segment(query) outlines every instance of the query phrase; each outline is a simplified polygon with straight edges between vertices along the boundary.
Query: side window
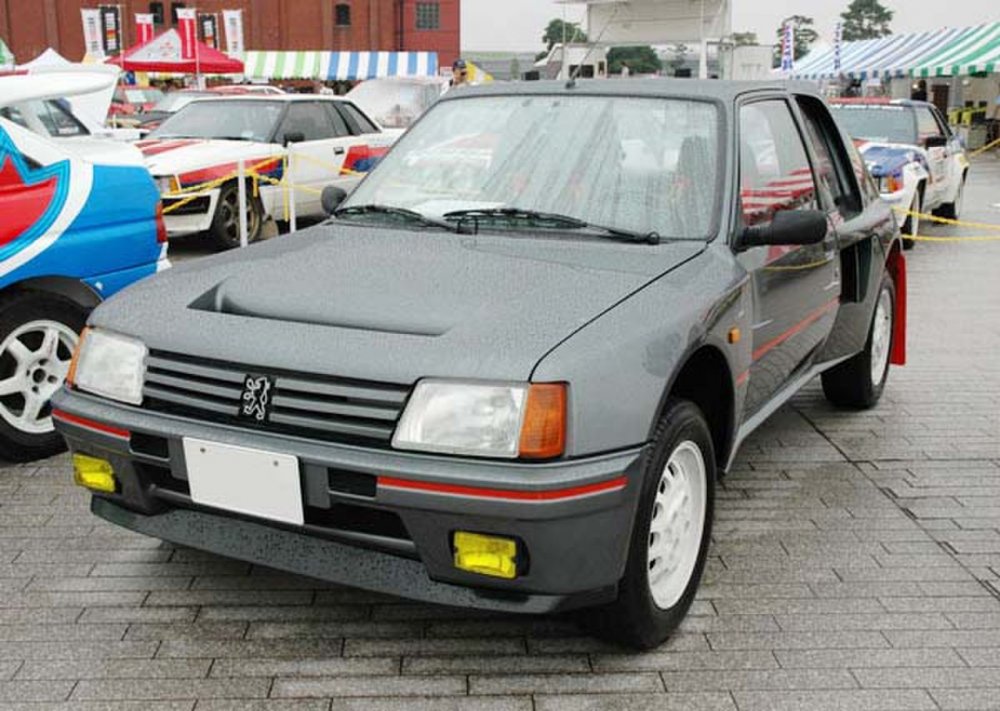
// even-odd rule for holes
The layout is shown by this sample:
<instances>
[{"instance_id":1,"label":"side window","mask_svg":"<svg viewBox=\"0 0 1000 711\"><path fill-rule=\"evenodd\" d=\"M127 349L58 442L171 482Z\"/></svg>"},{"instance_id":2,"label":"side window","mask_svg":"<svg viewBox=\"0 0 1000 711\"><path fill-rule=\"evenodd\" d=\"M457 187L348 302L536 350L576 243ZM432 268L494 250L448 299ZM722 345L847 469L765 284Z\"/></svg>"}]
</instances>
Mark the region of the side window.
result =
<instances>
[{"instance_id":1,"label":"side window","mask_svg":"<svg viewBox=\"0 0 1000 711\"><path fill-rule=\"evenodd\" d=\"M353 133L357 135L380 132L378 128L363 114L353 104L343 101L335 104L345 118Z\"/></svg>"},{"instance_id":2,"label":"side window","mask_svg":"<svg viewBox=\"0 0 1000 711\"><path fill-rule=\"evenodd\" d=\"M32 102L32 107L52 137L81 136L90 135L87 130L64 106L62 101L48 100L42 102Z\"/></svg>"},{"instance_id":3,"label":"side window","mask_svg":"<svg viewBox=\"0 0 1000 711\"><path fill-rule=\"evenodd\" d=\"M918 139L922 143L927 137L943 135L940 127L933 114L929 108L924 106L916 107Z\"/></svg>"},{"instance_id":4,"label":"side window","mask_svg":"<svg viewBox=\"0 0 1000 711\"><path fill-rule=\"evenodd\" d=\"M934 106L931 111L938 125L941 134L948 137L951 137L951 129L939 110Z\"/></svg>"},{"instance_id":5,"label":"side window","mask_svg":"<svg viewBox=\"0 0 1000 711\"><path fill-rule=\"evenodd\" d=\"M780 211L816 208L816 188L805 150L788 105L782 100L769 100L746 105L740 108L739 118L740 140L740 195L743 219L746 225L766 224L771 221L775 213Z\"/></svg>"},{"instance_id":6,"label":"side window","mask_svg":"<svg viewBox=\"0 0 1000 711\"><path fill-rule=\"evenodd\" d=\"M312 141L323 140L336 137L332 121L319 102L291 102L278 136L278 141L282 141L287 134L300 133L305 141Z\"/></svg>"},{"instance_id":7,"label":"side window","mask_svg":"<svg viewBox=\"0 0 1000 711\"><path fill-rule=\"evenodd\" d=\"M325 102L324 107L334 127L334 132L336 137L348 137L353 134L345 119L336 109L331 102Z\"/></svg>"},{"instance_id":8,"label":"side window","mask_svg":"<svg viewBox=\"0 0 1000 711\"><path fill-rule=\"evenodd\" d=\"M809 141L817 158L816 174L820 187L830 201L827 206L836 206L842 216L848 218L860 212L862 205L858 188L852 175L852 168L845 159L845 148L839 133L828 112L817 100L806 97L798 97L797 101L803 117Z\"/></svg>"}]
</instances>

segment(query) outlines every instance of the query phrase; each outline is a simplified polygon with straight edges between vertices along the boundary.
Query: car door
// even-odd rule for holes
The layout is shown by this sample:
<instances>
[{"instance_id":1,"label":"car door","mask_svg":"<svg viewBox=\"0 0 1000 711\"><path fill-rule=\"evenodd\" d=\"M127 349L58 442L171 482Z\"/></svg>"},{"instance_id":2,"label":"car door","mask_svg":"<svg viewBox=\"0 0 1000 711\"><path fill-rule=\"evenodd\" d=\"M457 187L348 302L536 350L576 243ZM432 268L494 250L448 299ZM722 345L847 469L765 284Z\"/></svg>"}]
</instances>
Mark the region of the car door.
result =
<instances>
[{"instance_id":1,"label":"car door","mask_svg":"<svg viewBox=\"0 0 1000 711\"><path fill-rule=\"evenodd\" d=\"M949 158L949 148L947 144L947 138L929 106L919 105L915 107L917 126L918 144L925 148L928 159L930 178L928 188L931 199L925 200L925 204L936 204L945 198L950 183L949 166L951 162ZM929 139L933 141L940 141L940 145L926 146Z\"/></svg>"},{"instance_id":2,"label":"car door","mask_svg":"<svg viewBox=\"0 0 1000 711\"><path fill-rule=\"evenodd\" d=\"M382 130L363 112L354 104L348 101L339 101L331 105L345 120L354 137L353 143L344 164L345 175L352 177L356 184L368 173L387 151L391 144L402 131L391 132Z\"/></svg>"},{"instance_id":3,"label":"car door","mask_svg":"<svg viewBox=\"0 0 1000 711\"><path fill-rule=\"evenodd\" d=\"M350 190L356 182L343 173L344 162L353 141L353 137L345 121L337 114L328 110L328 102L318 100L291 102L279 128L278 137L287 147L288 168L294 187L297 215L302 216L322 214L320 195L323 188L330 185Z\"/></svg>"},{"instance_id":4,"label":"car door","mask_svg":"<svg viewBox=\"0 0 1000 711\"><path fill-rule=\"evenodd\" d=\"M832 327L839 295L839 268L836 258L836 234L829 220L828 234L821 244L803 245L739 247L738 259L750 275L753 294L752 360L747 388L746 406L748 415L760 409L796 375L807 367ZM739 168L741 220L743 226L767 226L781 211L829 209L819 192L803 134L787 99L776 97L744 103L738 113L740 164Z\"/></svg>"}]
</instances>

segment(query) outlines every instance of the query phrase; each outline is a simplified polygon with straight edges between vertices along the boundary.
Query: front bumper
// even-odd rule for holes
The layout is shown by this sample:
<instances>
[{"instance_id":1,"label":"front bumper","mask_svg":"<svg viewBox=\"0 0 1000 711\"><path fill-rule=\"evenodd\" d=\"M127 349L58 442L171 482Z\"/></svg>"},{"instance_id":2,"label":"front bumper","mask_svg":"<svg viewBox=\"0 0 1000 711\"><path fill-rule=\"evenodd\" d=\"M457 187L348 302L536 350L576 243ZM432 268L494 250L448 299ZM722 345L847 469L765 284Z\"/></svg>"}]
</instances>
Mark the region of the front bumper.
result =
<instances>
[{"instance_id":1,"label":"front bumper","mask_svg":"<svg viewBox=\"0 0 1000 711\"><path fill-rule=\"evenodd\" d=\"M52 399L57 429L66 437L71 450L110 460L120 487L114 495L93 495L92 512L129 529L173 542L328 581L435 603L519 612L542 613L604 603L617 597L617 584L624 570L640 484L641 448L580 460L534 465L449 458L321 442L154 413L65 390ZM182 442L185 436L298 456L306 525L292 526L202 506L190 500ZM459 570L453 564L452 536L456 529L516 538L526 556L517 578L508 581Z\"/></svg>"},{"instance_id":2,"label":"front bumper","mask_svg":"<svg viewBox=\"0 0 1000 711\"><path fill-rule=\"evenodd\" d=\"M184 194L173 197L162 197L164 209L169 211L164 214L164 222L169 237L177 237L204 232L210 229L216 210L220 194L219 188L199 193Z\"/></svg>"}]
</instances>

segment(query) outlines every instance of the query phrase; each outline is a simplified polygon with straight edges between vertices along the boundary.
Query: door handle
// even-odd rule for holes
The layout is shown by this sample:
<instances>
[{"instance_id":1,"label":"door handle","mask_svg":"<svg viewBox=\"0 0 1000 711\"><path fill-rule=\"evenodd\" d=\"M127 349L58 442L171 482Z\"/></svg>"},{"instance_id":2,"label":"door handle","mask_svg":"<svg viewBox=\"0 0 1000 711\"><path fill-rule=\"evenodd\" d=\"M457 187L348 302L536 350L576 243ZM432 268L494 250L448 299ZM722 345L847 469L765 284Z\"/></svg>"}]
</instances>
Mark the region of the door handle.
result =
<instances>
[{"instance_id":1,"label":"door handle","mask_svg":"<svg viewBox=\"0 0 1000 711\"><path fill-rule=\"evenodd\" d=\"M342 155L345 153L345 149L342 147L335 147L334 150L334 154L337 155Z\"/></svg>"}]
</instances>

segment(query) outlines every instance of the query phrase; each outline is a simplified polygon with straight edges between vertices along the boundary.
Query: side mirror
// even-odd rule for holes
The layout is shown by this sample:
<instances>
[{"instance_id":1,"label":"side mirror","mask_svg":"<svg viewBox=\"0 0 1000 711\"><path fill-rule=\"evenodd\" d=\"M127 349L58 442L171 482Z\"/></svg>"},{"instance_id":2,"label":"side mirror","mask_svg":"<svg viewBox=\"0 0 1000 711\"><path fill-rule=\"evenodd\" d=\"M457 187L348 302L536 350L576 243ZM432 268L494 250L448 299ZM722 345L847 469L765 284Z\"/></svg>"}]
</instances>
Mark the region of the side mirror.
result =
<instances>
[{"instance_id":1,"label":"side mirror","mask_svg":"<svg viewBox=\"0 0 1000 711\"><path fill-rule=\"evenodd\" d=\"M283 143L286 147L291 144L303 142L305 141L305 137L304 133L300 132L286 132L283 137Z\"/></svg>"},{"instance_id":2,"label":"side mirror","mask_svg":"<svg viewBox=\"0 0 1000 711\"><path fill-rule=\"evenodd\" d=\"M348 193L343 189L335 186L327 186L322 190L321 197L321 204L324 211L327 215L332 215L346 198Z\"/></svg>"},{"instance_id":3,"label":"side mirror","mask_svg":"<svg viewBox=\"0 0 1000 711\"><path fill-rule=\"evenodd\" d=\"M948 141L947 137L940 135L928 136L924 141L924 145L927 149L944 147L947 145Z\"/></svg>"},{"instance_id":4,"label":"side mirror","mask_svg":"<svg viewBox=\"0 0 1000 711\"><path fill-rule=\"evenodd\" d=\"M742 248L770 245L804 245L820 243L826 238L828 227L827 216L820 210L790 210L777 212L770 224L761 226L752 226L745 228L739 242Z\"/></svg>"}]
</instances>

